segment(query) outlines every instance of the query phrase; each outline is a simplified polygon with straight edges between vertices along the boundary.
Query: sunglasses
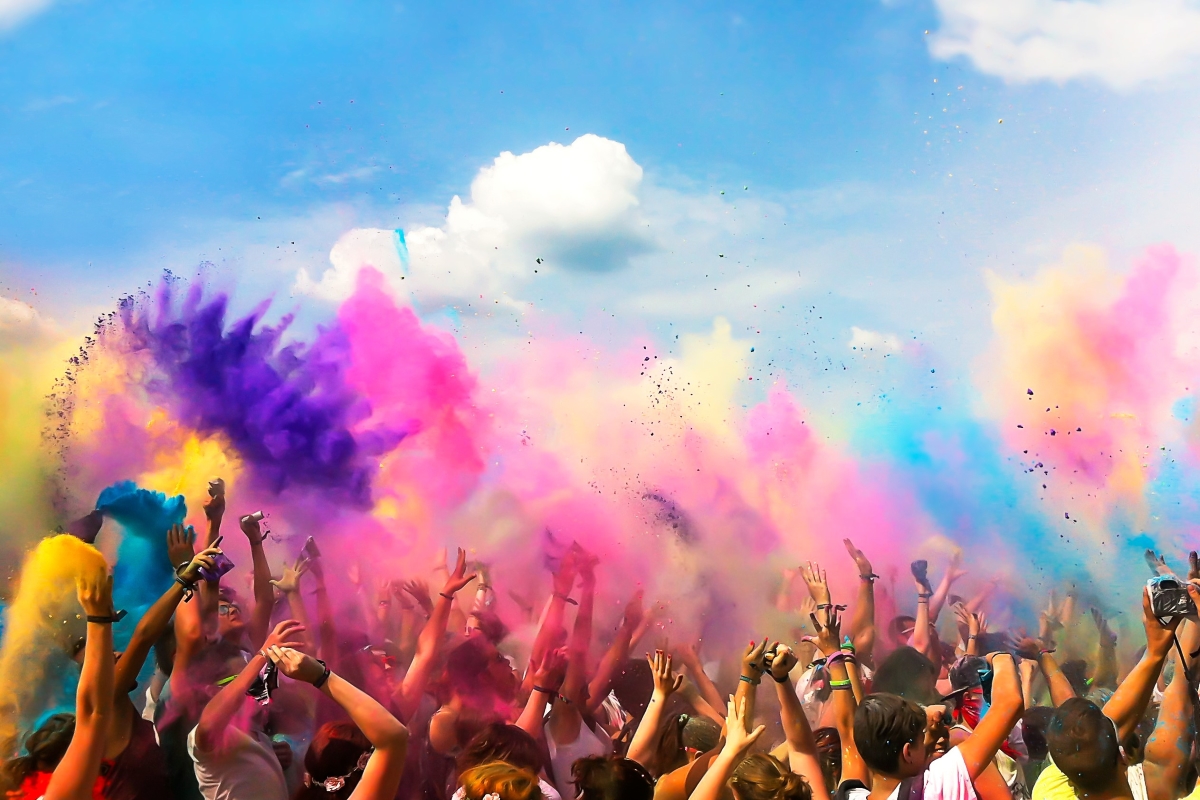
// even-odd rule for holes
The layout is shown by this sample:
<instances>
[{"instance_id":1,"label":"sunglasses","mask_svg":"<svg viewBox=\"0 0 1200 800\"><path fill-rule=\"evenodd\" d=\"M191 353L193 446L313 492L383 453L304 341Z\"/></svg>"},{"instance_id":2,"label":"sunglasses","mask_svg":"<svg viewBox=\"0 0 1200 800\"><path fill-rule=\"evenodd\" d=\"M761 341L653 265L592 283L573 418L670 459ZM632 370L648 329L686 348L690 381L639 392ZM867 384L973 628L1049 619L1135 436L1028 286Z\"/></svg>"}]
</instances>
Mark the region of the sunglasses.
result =
<instances>
[{"instance_id":1,"label":"sunglasses","mask_svg":"<svg viewBox=\"0 0 1200 800\"><path fill-rule=\"evenodd\" d=\"M236 612L240 614L240 609L236 604L223 603L218 606L218 612L219 616L228 616L236 611Z\"/></svg>"}]
</instances>

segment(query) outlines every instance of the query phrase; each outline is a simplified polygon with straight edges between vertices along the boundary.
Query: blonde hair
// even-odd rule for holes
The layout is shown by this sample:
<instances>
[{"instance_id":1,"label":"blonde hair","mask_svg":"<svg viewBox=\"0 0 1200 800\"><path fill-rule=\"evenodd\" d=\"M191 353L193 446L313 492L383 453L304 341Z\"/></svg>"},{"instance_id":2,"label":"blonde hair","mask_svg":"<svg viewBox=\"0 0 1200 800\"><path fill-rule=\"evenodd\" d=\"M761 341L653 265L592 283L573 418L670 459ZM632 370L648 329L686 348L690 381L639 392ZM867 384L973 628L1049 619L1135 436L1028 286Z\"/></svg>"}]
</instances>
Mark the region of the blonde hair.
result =
<instances>
[{"instance_id":1,"label":"blonde hair","mask_svg":"<svg viewBox=\"0 0 1200 800\"><path fill-rule=\"evenodd\" d=\"M495 761L475 767L464 772L460 778L460 783L467 800L482 800L487 794L498 794L501 800L544 800L537 775L530 770L517 767L502 761Z\"/></svg>"},{"instance_id":2,"label":"blonde hair","mask_svg":"<svg viewBox=\"0 0 1200 800\"><path fill-rule=\"evenodd\" d=\"M812 800L812 790L803 777L792 772L780 761L772 755L755 754L746 758L735 768L731 783L738 800Z\"/></svg>"}]
</instances>

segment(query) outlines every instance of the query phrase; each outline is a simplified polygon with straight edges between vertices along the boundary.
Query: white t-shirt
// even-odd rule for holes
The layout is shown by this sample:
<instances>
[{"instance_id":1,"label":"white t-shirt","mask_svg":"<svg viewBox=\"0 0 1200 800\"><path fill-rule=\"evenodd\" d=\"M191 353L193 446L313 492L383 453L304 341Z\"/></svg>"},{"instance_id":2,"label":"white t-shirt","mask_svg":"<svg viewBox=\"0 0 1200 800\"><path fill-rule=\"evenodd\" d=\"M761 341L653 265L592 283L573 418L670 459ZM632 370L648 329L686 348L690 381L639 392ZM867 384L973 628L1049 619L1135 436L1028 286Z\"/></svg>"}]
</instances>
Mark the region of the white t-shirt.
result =
<instances>
[{"instance_id":1,"label":"white t-shirt","mask_svg":"<svg viewBox=\"0 0 1200 800\"><path fill-rule=\"evenodd\" d=\"M932 762L923 774L924 788L924 800L979 800L960 750L956 747ZM870 793L868 788L850 789L846 794L848 800L866 800ZM900 786L889 795L889 800L896 800Z\"/></svg>"},{"instance_id":2,"label":"white t-shirt","mask_svg":"<svg viewBox=\"0 0 1200 800\"><path fill-rule=\"evenodd\" d=\"M225 730L222 747L210 753L199 753L196 746L196 727L188 733L187 750L193 761L199 789L206 800L289 800L284 774L269 738L260 731L243 732L231 726Z\"/></svg>"}]
</instances>

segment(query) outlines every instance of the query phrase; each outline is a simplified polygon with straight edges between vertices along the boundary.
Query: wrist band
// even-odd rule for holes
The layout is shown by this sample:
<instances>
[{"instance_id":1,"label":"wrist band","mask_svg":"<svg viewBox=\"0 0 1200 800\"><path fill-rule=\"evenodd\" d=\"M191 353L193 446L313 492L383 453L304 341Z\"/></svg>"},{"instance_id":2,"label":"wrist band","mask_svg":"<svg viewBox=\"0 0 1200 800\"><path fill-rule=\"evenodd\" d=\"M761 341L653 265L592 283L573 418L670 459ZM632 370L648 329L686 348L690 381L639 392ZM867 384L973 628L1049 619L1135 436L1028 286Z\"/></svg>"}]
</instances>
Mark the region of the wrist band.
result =
<instances>
[{"instance_id":1,"label":"wrist band","mask_svg":"<svg viewBox=\"0 0 1200 800\"><path fill-rule=\"evenodd\" d=\"M446 592L439 592L440 596L449 600L454 600L454 595L445 593Z\"/></svg>"},{"instance_id":2,"label":"wrist band","mask_svg":"<svg viewBox=\"0 0 1200 800\"><path fill-rule=\"evenodd\" d=\"M552 690L541 686L533 685L533 691L542 693L552 698L553 698L557 691L558 690Z\"/></svg>"},{"instance_id":3,"label":"wrist band","mask_svg":"<svg viewBox=\"0 0 1200 800\"><path fill-rule=\"evenodd\" d=\"M1047 655L1052 654L1057 651L1053 648L1048 649L1042 649L1039 651L1039 655Z\"/></svg>"},{"instance_id":4,"label":"wrist band","mask_svg":"<svg viewBox=\"0 0 1200 800\"><path fill-rule=\"evenodd\" d=\"M184 581L179 575L176 575L175 582L182 586L184 590L184 602L189 602L192 598L196 591L196 583Z\"/></svg>"},{"instance_id":5,"label":"wrist band","mask_svg":"<svg viewBox=\"0 0 1200 800\"><path fill-rule=\"evenodd\" d=\"M182 570L188 566L191 562L190 558L189 560L182 562L175 567L175 572L177 576L181 574Z\"/></svg>"},{"instance_id":6,"label":"wrist band","mask_svg":"<svg viewBox=\"0 0 1200 800\"><path fill-rule=\"evenodd\" d=\"M571 599L568 595L559 593L554 593L552 597L560 599L567 603L574 605L579 605L575 600Z\"/></svg>"},{"instance_id":7,"label":"wrist band","mask_svg":"<svg viewBox=\"0 0 1200 800\"><path fill-rule=\"evenodd\" d=\"M848 683L845 685L831 685L831 690L839 690L852 691L852 686Z\"/></svg>"},{"instance_id":8,"label":"wrist band","mask_svg":"<svg viewBox=\"0 0 1200 800\"><path fill-rule=\"evenodd\" d=\"M789 682L789 675L787 674L780 678L771 673L772 679L778 684L785 684Z\"/></svg>"},{"instance_id":9,"label":"wrist band","mask_svg":"<svg viewBox=\"0 0 1200 800\"><path fill-rule=\"evenodd\" d=\"M855 654L856 648L851 640L848 636L844 638L840 648L843 652L846 652L851 654Z\"/></svg>"},{"instance_id":10,"label":"wrist band","mask_svg":"<svg viewBox=\"0 0 1200 800\"><path fill-rule=\"evenodd\" d=\"M741 675L739 679L740 681L752 684L756 686L760 684L761 679L752 678L745 675Z\"/></svg>"},{"instance_id":11,"label":"wrist band","mask_svg":"<svg viewBox=\"0 0 1200 800\"><path fill-rule=\"evenodd\" d=\"M832 688L847 688L851 687L851 682L849 679L841 680L835 680L831 679L829 682L829 686Z\"/></svg>"},{"instance_id":12,"label":"wrist band","mask_svg":"<svg viewBox=\"0 0 1200 800\"><path fill-rule=\"evenodd\" d=\"M972 634L968 636L969 641L970 640L974 640L978 638L978 634Z\"/></svg>"},{"instance_id":13,"label":"wrist band","mask_svg":"<svg viewBox=\"0 0 1200 800\"><path fill-rule=\"evenodd\" d=\"M110 624L121 621L128 613L124 610L120 610L108 616L87 615L86 620L88 623L99 624Z\"/></svg>"},{"instance_id":14,"label":"wrist band","mask_svg":"<svg viewBox=\"0 0 1200 800\"><path fill-rule=\"evenodd\" d=\"M933 596L933 592L926 593L922 592L918 592L917 595L918 598L923 598L927 599Z\"/></svg>"},{"instance_id":15,"label":"wrist band","mask_svg":"<svg viewBox=\"0 0 1200 800\"><path fill-rule=\"evenodd\" d=\"M865 575L860 575L860 580L862 580L873 583L876 578L877 580L880 576L872 572Z\"/></svg>"},{"instance_id":16,"label":"wrist band","mask_svg":"<svg viewBox=\"0 0 1200 800\"><path fill-rule=\"evenodd\" d=\"M323 667L323 674L316 680L312 684L315 688L320 689L328 680L331 674L331 671L324 661L317 659L315 660Z\"/></svg>"}]
</instances>

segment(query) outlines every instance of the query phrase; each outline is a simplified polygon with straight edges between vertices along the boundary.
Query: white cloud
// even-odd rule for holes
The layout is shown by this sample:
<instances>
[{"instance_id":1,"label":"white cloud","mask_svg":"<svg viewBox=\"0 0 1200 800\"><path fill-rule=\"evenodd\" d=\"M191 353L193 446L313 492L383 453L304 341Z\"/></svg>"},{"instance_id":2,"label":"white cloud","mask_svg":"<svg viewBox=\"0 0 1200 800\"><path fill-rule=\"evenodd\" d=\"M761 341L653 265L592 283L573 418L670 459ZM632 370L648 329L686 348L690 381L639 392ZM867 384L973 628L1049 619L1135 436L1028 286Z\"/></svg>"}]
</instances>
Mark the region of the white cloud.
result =
<instances>
[{"instance_id":1,"label":"white cloud","mask_svg":"<svg viewBox=\"0 0 1200 800\"><path fill-rule=\"evenodd\" d=\"M42 317L38 311L27 303L0 295L0 346L22 343L26 343L56 335L57 329L53 322Z\"/></svg>"},{"instance_id":2,"label":"white cloud","mask_svg":"<svg viewBox=\"0 0 1200 800\"><path fill-rule=\"evenodd\" d=\"M315 280L304 270L298 275L296 290L332 299L344 298L351 292L358 269L370 263L392 278L392 287L403 293L419 294L423 299L464 297L494 291L531 276L535 268L544 273L554 270L602 272L627 266L630 257L651 247L639 215L642 170L621 143L589 134L568 145L552 143L518 156L506 151L479 172L471 184L469 200L454 196L440 225L415 227L407 232L407 279L402 286L397 282L405 266L389 231L361 228L342 237L331 255L331 267Z\"/></svg>"},{"instance_id":3,"label":"white cloud","mask_svg":"<svg viewBox=\"0 0 1200 800\"><path fill-rule=\"evenodd\" d=\"M852 349L865 352L873 351L892 352L899 352L902 346L898 336L890 333L884 333L852 326L851 331L852 335L848 346Z\"/></svg>"},{"instance_id":4,"label":"white cloud","mask_svg":"<svg viewBox=\"0 0 1200 800\"><path fill-rule=\"evenodd\" d=\"M1178 75L1191 67L1200 53L1200 4L1195 0L935 0L943 24L929 44L933 56L944 59L966 55L980 71L1018 83L1046 79L1061 83L1076 79L1097 79L1117 89L1129 89L1137 85Z\"/></svg>"},{"instance_id":5,"label":"white cloud","mask_svg":"<svg viewBox=\"0 0 1200 800\"><path fill-rule=\"evenodd\" d=\"M0 31L11 29L30 17L43 10L52 4L53 0L0 0Z\"/></svg>"}]
</instances>

